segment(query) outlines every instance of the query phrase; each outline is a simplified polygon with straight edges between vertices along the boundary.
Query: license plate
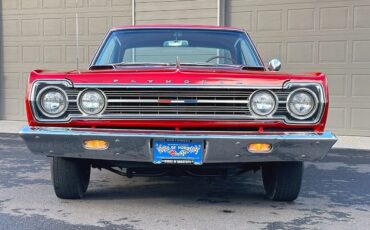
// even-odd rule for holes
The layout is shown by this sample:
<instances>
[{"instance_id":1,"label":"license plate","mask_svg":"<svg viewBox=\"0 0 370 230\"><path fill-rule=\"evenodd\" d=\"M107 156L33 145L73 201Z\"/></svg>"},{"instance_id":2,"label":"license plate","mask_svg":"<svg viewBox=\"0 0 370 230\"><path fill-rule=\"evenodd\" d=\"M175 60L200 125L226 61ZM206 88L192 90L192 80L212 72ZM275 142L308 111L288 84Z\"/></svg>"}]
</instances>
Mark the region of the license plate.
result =
<instances>
[{"instance_id":1,"label":"license plate","mask_svg":"<svg viewBox=\"0 0 370 230\"><path fill-rule=\"evenodd\" d=\"M170 141L154 141L154 164L193 164L198 165L202 164L203 146L203 142L192 142Z\"/></svg>"}]
</instances>

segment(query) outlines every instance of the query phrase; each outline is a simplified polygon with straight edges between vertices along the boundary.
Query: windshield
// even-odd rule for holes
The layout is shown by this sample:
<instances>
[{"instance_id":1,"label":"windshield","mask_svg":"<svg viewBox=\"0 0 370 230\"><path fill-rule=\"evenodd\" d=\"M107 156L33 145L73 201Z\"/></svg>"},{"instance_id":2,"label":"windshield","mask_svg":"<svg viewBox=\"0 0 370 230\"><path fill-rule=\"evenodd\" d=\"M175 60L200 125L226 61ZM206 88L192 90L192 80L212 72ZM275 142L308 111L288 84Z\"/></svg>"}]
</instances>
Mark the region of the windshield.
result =
<instances>
[{"instance_id":1,"label":"windshield","mask_svg":"<svg viewBox=\"0 0 370 230\"><path fill-rule=\"evenodd\" d=\"M123 30L111 32L98 53L93 63L94 66L105 65L155 64L162 65L174 65L178 60L181 64L208 65L226 65L263 66L250 41L245 33L237 31L214 30L198 29L135 29L133 30Z\"/></svg>"}]
</instances>

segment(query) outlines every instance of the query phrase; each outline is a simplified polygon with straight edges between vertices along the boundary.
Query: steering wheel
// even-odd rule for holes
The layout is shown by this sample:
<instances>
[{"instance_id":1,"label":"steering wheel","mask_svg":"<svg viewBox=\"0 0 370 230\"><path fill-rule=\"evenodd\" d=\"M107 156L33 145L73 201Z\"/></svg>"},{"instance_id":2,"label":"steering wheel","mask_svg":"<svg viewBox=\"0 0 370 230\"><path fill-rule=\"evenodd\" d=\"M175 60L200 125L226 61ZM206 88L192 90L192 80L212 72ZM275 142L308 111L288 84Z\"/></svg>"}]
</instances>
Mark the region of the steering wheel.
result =
<instances>
[{"instance_id":1,"label":"steering wheel","mask_svg":"<svg viewBox=\"0 0 370 230\"><path fill-rule=\"evenodd\" d=\"M210 58L205 61L207 63L208 63L213 60L218 59L225 59L230 60L233 64L234 62L235 61L231 58L224 56L214 56Z\"/></svg>"}]
</instances>

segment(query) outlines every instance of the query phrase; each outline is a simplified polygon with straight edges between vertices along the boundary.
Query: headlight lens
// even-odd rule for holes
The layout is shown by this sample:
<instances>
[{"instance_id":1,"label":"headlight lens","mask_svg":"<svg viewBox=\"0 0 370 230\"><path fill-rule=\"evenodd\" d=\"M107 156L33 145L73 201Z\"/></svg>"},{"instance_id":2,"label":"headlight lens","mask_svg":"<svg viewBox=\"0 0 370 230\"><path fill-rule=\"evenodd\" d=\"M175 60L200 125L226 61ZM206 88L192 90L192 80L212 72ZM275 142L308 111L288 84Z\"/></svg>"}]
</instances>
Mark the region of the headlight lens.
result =
<instances>
[{"instance_id":1,"label":"headlight lens","mask_svg":"<svg viewBox=\"0 0 370 230\"><path fill-rule=\"evenodd\" d=\"M79 103L79 107L81 111L82 112L89 115L95 115L100 113L105 109L106 105L106 101L104 93L98 90L86 90L81 93L81 94L78 101Z\"/></svg>"},{"instance_id":2,"label":"headlight lens","mask_svg":"<svg viewBox=\"0 0 370 230\"><path fill-rule=\"evenodd\" d=\"M44 89L39 93L39 97L37 100L39 107L39 108L45 116L52 117L58 117L62 115L66 110L68 105L67 98L65 92L61 89L57 87L48 87Z\"/></svg>"},{"instance_id":3,"label":"headlight lens","mask_svg":"<svg viewBox=\"0 0 370 230\"><path fill-rule=\"evenodd\" d=\"M298 119L305 119L309 117L315 112L317 105L317 98L314 93L308 90L304 89L298 89L290 94L289 96L288 103L288 111L290 112L292 116Z\"/></svg>"},{"instance_id":4,"label":"headlight lens","mask_svg":"<svg viewBox=\"0 0 370 230\"><path fill-rule=\"evenodd\" d=\"M262 90L256 92L252 94L249 101L251 112L257 115L262 116L267 116L272 114L276 109L276 105L277 101L276 100L276 96L271 92L266 90Z\"/></svg>"}]
</instances>

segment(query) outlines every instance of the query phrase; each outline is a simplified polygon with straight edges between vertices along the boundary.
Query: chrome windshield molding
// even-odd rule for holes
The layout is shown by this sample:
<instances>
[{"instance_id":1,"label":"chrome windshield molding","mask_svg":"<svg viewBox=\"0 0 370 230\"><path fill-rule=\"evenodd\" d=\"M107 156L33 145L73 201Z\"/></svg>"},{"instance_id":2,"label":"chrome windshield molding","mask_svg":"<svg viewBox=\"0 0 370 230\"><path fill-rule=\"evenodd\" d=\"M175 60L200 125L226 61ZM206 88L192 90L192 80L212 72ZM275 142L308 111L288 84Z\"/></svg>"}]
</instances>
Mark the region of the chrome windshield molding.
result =
<instances>
[{"instance_id":1,"label":"chrome windshield molding","mask_svg":"<svg viewBox=\"0 0 370 230\"><path fill-rule=\"evenodd\" d=\"M191 26L187 27L162 27L150 26L146 27L136 27L118 28L114 28L109 31L114 31L133 30L142 30L161 29L165 29L166 30L171 29L192 30L208 30L225 31L231 31L245 33L245 31L241 29L229 27L227 28L214 28L210 27L200 28L195 28Z\"/></svg>"}]
</instances>

